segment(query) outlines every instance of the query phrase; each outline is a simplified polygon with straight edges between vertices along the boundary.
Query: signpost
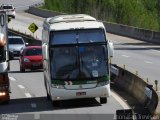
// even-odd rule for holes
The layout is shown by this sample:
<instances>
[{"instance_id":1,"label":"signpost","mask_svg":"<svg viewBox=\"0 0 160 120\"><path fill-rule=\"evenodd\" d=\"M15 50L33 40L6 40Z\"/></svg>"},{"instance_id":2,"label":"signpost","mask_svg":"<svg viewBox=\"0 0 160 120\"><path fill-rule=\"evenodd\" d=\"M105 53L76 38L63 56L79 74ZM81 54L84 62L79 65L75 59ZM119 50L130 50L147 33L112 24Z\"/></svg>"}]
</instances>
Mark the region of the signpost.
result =
<instances>
[{"instance_id":1,"label":"signpost","mask_svg":"<svg viewBox=\"0 0 160 120\"><path fill-rule=\"evenodd\" d=\"M38 30L38 27L35 23L31 23L33 24L30 24L28 28L33 34L34 37L34 33Z\"/></svg>"}]
</instances>

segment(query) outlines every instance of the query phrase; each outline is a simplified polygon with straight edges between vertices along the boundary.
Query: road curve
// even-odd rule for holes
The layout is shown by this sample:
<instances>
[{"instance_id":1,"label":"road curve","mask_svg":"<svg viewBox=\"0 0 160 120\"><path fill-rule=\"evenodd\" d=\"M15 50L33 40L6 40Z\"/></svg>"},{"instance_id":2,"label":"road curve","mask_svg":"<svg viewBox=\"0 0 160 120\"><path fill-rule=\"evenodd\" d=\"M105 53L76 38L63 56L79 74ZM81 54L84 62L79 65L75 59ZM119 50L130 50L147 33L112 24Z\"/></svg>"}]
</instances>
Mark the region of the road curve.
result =
<instances>
[{"instance_id":1,"label":"road curve","mask_svg":"<svg viewBox=\"0 0 160 120\"><path fill-rule=\"evenodd\" d=\"M29 8L29 6L33 5L37 5L45 2L43 1L45 0L0 0L0 4L13 4L16 9L16 13L18 11L23 11Z\"/></svg>"}]
</instances>

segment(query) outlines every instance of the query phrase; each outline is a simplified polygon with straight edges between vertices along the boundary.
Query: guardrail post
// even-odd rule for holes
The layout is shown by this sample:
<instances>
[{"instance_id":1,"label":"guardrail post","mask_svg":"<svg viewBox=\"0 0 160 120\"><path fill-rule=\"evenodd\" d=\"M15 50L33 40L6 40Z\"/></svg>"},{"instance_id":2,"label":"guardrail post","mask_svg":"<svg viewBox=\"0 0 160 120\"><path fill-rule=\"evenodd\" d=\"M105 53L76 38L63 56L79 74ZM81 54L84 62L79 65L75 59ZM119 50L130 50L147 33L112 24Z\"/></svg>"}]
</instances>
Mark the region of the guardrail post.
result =
<instances>
[{"instance_id":1,"label":"guardrail post","mask_svg":"<svg viewBox=\"0 0 160 120\"><path fill-rule=\"evenodd\" d=\"M125 65L123 65L124 70L125 69Z\"/></svg>"},{"instance_id":2,"label":"guardrail post","mask_svg":"<svg viewBox=\"0 0 160 120\"><path fill-rule=\"evenodd\" d=\"M156 91L158 91L158 80L155 80Z\"/></svg>"},{"instance_id":3,"label":"guardrail post","mask_svg":"<svg viewBox=\"0 0 160 120\"><path fill-rule=\"evenodd\" d=\"M149 79L147 78L146 80L148 84L149 80Z\"/></svg>"}]
</instances>

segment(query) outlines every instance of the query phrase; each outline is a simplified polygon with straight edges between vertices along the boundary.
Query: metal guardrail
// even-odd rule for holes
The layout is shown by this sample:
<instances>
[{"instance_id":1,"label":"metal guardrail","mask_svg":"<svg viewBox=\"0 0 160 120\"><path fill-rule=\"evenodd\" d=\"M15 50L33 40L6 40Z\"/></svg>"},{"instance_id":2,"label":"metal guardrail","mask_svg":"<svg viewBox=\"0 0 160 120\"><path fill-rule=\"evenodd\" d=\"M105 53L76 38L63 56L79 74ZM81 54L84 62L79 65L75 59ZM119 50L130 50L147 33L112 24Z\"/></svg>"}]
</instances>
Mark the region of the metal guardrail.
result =
<instances>
[{"instance_id":1,"label":"metal guardrail","mask_svg":"<svg viewBox=\"0 0 160 120\"><path fill-rule=\"evenodd\" d=\"M9 36L12 36L17 35L23 37L23 38L25 41L25 42L29 43L29 46L40 45L41 45L41 41L39 40L38 40L32 36L22 33L19 32L14 30L9 29L8 32Z\"/></svg>"},{"instance_id":2,"label":"metal guardrail","mask_svg":"<svg viewBox=\"0 0 160 120\"><path fill-rule=\"evenodd\" d=\"M147 30L144 29L131 26L123 25L124 24L119 24L108 22L103 22L106 28L106 30L107 32L115 34L124 36L129 37L140 40L147 42L155 43L160 44L160 32L157 31ZM51 11L38 8L34 7L29 7L29 8L28 12L35 15L46 18L48 17L52 17L56 15L60 15L65 14L67 13L63 13Z\"/></svg>"}]
</instances>

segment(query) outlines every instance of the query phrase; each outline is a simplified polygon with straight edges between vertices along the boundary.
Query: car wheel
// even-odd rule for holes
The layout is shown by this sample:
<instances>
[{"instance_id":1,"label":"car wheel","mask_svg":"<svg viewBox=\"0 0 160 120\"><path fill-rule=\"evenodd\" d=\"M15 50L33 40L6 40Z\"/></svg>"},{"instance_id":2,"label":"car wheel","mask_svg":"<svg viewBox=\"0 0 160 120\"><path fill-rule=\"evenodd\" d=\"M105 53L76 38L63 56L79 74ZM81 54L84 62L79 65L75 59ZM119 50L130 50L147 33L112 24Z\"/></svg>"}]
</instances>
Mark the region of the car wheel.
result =
<instances>
[{"instance_id":1,"label":"car wheel","mask_svg":"<svg viewBox=\"0 0 160 120\"><path fill-rule=\"evenodd\" d=\"M25 69L21 67L20 66L20 71L23 72L25 72Z\"/></svg>"},{"instance_id":2,"label":"car wheel","mask_svg":"<svg viewBox=\"0 0 160 120\"><path fill-rule=\"evenodd\" d=\"M100 103L103 104L107 103L107 98L104 97L100 97Z\"/></svg>"}]
</instances>

